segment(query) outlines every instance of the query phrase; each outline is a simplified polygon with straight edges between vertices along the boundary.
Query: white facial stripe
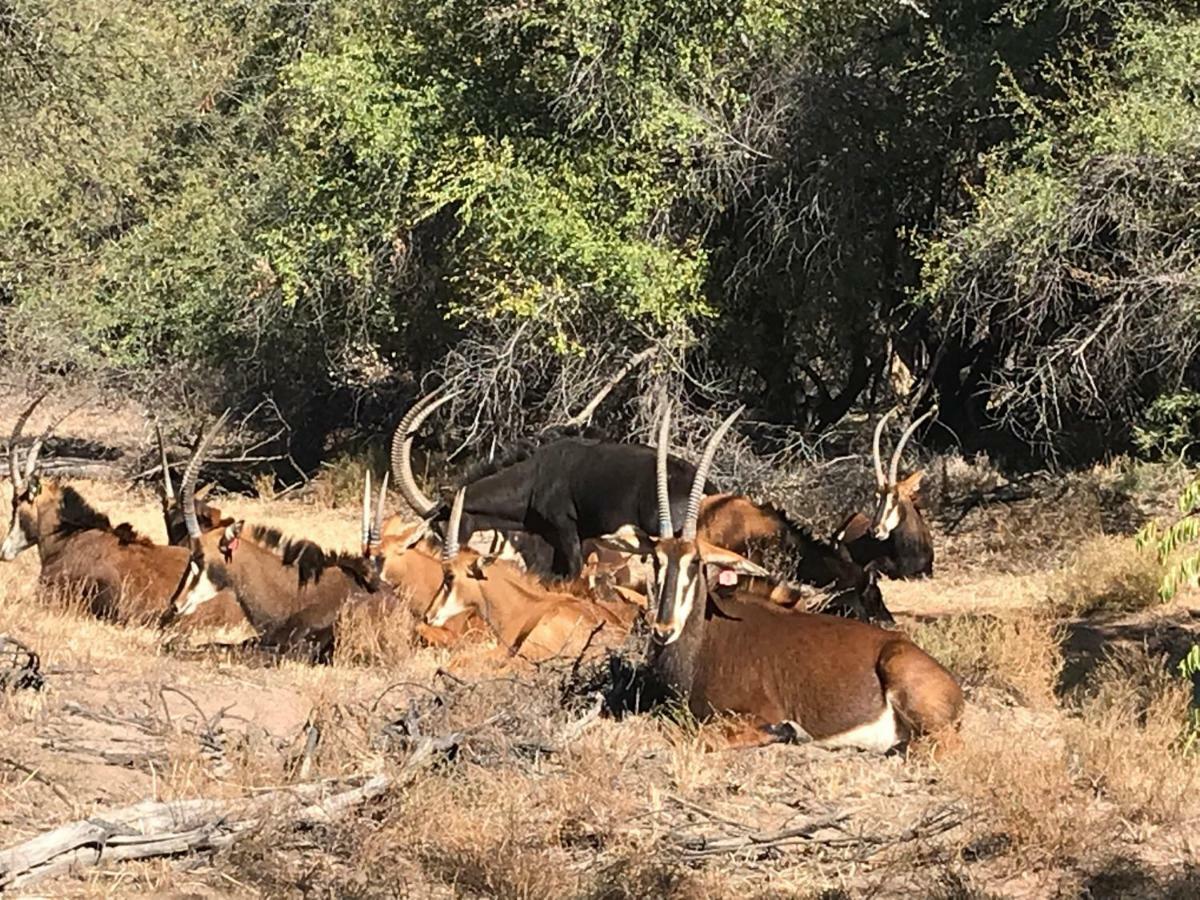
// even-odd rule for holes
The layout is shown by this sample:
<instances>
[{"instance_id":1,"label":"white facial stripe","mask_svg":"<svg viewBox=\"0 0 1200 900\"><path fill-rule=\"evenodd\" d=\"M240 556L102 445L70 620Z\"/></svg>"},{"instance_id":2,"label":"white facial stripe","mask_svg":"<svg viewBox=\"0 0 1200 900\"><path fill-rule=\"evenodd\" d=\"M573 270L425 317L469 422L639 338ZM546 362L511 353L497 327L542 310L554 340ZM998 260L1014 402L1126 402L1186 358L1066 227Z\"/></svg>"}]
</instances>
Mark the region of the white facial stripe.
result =
<instances>
[{"instance_id":1,"label":"white facial stripe","mask_svg":"<svg viewBox=\"0 0 1200 900\"><path fill-rule=\"evenodd\" d=\"M13 561L23 551L32 545L20 524L20 516L14 515L9 531L0 547L0 558L4 561Z\"/></svg>"},{"instance_id":2,"label":"white facial stripe","mask_svg":"<svg viewBox=\"0 0 1200 900\"><path fill-rule=\"evenodd\" d=\"M693 608L695 596L702 587L702 567L693 568L696 558L695 553L683 553L674 562L664 555L659 555L661 574L658 615L655 628L663 645L670 644L679 638Z\"/></svg>"},{"instance_id":3,"label":"white facial stripe","mask_svg":"<svg viewBox=\"0 0 1200 900\"><path fill-rule=\"evenodd\" d=\"M464 611L465 607L460 598L457 589L453 586L447 591L444 586L439 588L439 594L435 598L432 606L426 618L429 624L438 627L444 626L450 619ZM442 602L437 601L439 596Z\"/></svg>"},{"instance_id":4,"label":"white facial stripe","mask_svg":"<svg viewBox=\"0 0 1200 900\"><path fill-rule=\"evenodd\" d=\"M178 611L178 616L182 617L194 614L199 607L215 598L220 592L219 588L213 584L208 575L207 570L203 570L186 595Z\"/></svg>"}]
</instances>

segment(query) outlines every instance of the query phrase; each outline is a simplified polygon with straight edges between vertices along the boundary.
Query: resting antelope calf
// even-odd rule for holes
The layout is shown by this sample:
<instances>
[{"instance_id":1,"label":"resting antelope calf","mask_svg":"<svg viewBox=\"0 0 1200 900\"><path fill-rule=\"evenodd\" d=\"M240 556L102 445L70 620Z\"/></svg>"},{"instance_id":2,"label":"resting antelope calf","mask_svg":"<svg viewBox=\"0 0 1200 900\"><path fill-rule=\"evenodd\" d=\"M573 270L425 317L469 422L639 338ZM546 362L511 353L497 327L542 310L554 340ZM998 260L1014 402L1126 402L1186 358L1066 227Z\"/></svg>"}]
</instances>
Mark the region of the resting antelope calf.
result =
<instances>
[{"instance_id":1,"label":"resting antelope calf","mask_svg":"<svg viewBox=\"0 0 1200 900\"><path fill-rule=\"evenodd\" d=\"M506 563L492 563L473 554L461 552L455 536L463 513L465 490L460 488L453 503L442 557L443 584L426 614L427 623L437 628L466 612L474 612L490 626L500 644L510 652L536 662L553 658L578 656L588 645L602 647L625 636L638 609L619 600L610 605L592 601L575 595L547 590L535 578Z\"/></svg>"},{"instance_id":2,"label":"resting antelope calf","mask_svg":"<svg viewBox=\"0 0 1200 900\"><path fill-rule=\"evenodd\" d=\"M128 523L113 525L108 517L93 508L75 488L39 474L40 453L50 428L31 444L22 466L18 442L26 422L43 398L42 394L20 414L9 440L9 467L13 490L10 524L0 548L0 559L10 561L30 547L37 547L41 561L41 583L80 594L96 617L140 624L152 622L179 585L188 564L188 552L183 548L157 545L137 533Z\"/></svg>"},{"instance_id":3,"label":"resting antelope calf","mask_svg":"<svg viewBox=\"0 0 1200 900\"><path fill-rule=\"evenodd\" d=\"M675 537L664 479L658 481L660 533L655 545L657 604L650 650L650 666L662 682L682 696L698 719L726 712L750 719L764 740L812 740L827 746L848 746L884 753L911 738L926 736L954 738L963 708L963 693L952 675L904 635L852 620L826 615L784 611L739 588L718 599L709 589L706 566L747 570L747 559L698 539L697 526L703 482L720 440L741 410L728 417L709 439L699 465L679 537ZM669 410L663 417L659 435L659 474L669 441Z\"/></svg>"},{"instance_id":4,"label":"resting antelope calf","mask_svg":"<svg viewBox=\"0 0 1200 900\"><path fill-rule=\"evenodd\" d=\"M896 409L885 414L876 426L873 439L873 457L876 480L876 503L871 517L857 511L849 517L835 535L835 539L844 544L853 560L863 566L872 565L881 573L893 578L932 577L934 554L932 534L920 512L919 493L923 472L917 471L899 480L899 465L904 447L918 427L936 412L936 407L913 421L902 434L892 455L888 471L885 476L880 447L883 428Z\"/></svg>"},{"instance_id":5,"label":"resting antelope calf","mask_svg":"<svg viewBox=\"0 0 1200 900\"><path fill-rule=\"evenodd\" d=\"M258 645L287 652L298 651L324 663L330 661L335 646L337 621L344 603L370 604L384 615L393 602L389 593L382 590L378 575L368 561L355 554L331 554L307 540L291 541L268 529L257 530L255 540L241 541L242 523L202 534L197 518L194 496L196 479L204 453L225 420L225 415L204 435L184 473L181 494L191 553L187 578L161 620L163 626L187 617L226 592L232 592L250 624L258 634Z\"/></svg>"}]
</instances>

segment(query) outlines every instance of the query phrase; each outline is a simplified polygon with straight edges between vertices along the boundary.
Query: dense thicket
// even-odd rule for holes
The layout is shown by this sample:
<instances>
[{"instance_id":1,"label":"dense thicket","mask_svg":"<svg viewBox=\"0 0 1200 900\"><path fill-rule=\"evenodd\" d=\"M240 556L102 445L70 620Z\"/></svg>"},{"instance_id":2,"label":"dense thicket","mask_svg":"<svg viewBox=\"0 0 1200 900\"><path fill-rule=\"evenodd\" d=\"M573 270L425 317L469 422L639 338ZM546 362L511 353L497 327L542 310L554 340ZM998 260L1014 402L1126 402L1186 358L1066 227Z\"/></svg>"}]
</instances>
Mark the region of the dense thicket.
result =
<instances>
[{"instance_id":1,"label":"dense thicket","mask_svg":"<svg viewBox=\"0 0 1200 900\"><path fill-rule=\"evenodd\" d=\"M1038 452L1083 454L1135 441L1146 450L1184 450L1200 414L1196 253L1200 184L1200 11L1192 4L1098 0L827 2L653 0L498 3L446 0L0 0L0 298L7 354L28 369L76 372L206 404L269 395L315 439L360 408L348 399L391 400L438 367L471 374L469 399L511 432L563 417L636 351L658 344L692 394L733 393L753 402L758 421L793 424L814 435L853 408L913 390L941 402L943 420L968 444L1014 439Z\"/></svg>"}]
</instances>

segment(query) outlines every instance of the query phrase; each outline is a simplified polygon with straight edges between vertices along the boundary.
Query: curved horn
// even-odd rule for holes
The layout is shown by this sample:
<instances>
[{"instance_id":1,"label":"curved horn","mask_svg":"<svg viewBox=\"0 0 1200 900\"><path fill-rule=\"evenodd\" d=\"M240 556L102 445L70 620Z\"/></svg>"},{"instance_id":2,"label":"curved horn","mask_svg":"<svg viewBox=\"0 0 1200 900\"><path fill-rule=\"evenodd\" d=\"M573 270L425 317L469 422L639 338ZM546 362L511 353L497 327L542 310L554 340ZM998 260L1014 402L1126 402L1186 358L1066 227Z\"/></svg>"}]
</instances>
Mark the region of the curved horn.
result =
<instances>
[{"instance_id":1,"label":"curved horn","mask_svg":"<svg viewBox=\"0 0 1200 900\"><path fill-rule=\"evenodd\" d=\"M456 391L438 397L445 387L432 392L420 400L407 412L393 433L391 455L391 467L401 494L413 510L420 516L426 516L435 509L436 504L423 494L417 485L411 467L411 447L413 438L423 422L441 406L457 395Z\"/></svg>"},{"instance_id":2,"label":"curved horn","mask_svg":"<svg viewBox=\"0 0 1200 900\"><path fill-rule=\"evenodd\" d=\"M668 463L671 409L668 401L664 407L658 435L656 458L658 516L659 520L659 537L665 539L670 539L674 534L671 510Z\"/></svg>"},{"instance_id":3,"label":"curved horn","mask_svg":"<svg viewBox=\"0 0 1200 900\"><path fill-rule=\"evenodd\" d=\"M20 493L23 488L24 482L17 447L17 443L30 416L36 408L48 395L49 391L45 391L34 399L23 411L17 419L9 439L10 469L11 478L16 492Z\"/></svg>"},{"instance_id":4,"label":"curved horn","mask_svg":"<svg viewBox=\"0 0 1200 900\"><path fill-rule=\"evenodd\" d=\"M389 475L386 470L378 493L378 501L370 533L370 543L373 547L378 546L381 540L383 523L385 512Z\"/></svg>"},{"instance_id":5,"label":"curved horn","mask_svg":"<svg viewBox=\"0 0 1200 900\"><path fill-rule=\"evenodd\" d=\"M204 435L198 444L184 472L181 487L181 501L185 523L193 551L198 550L201 534L195 510L195 484L204 456L216 435L224 426L230 414L230 409L226 409L219 419Z\"/></svg>"},{"instance_id":6,"label":"curved horn","mask_svg":"<svg viewBox=\"0 0 1200 900\"><path fill-rule=\"evenodd\" d=\"M170 465L160 426L155 421L155 430L160 456L160 463L162 470L162 481L164 510L168 508L169 503L175 499L175 493L170 472Z\"/></svg>"},{"instance_id":7,"label":"curved horn","mask_svg":"<svg viewBox=\"0 0 1200 900\"><path fill-rule=\"evenodd\" d=\"M881 439L883 430L888 420L898 411L898 407L892 407L879 421L874 431L873 442L873 459L877 485L881 488L886 485L886 481L881 452Z\"/></svg>"},{"instance_id":8,"label":"curved horn","mask_svg":"<svg viewBox=\"0 0 1200 900\"><path fill-rule=\"evenodd\" d=\"M911 423L902 434L891 459L889 474L889 483L894 485L898 478L898 470L902 452L907 442L919 426L937 412L936 405Z\"/></svg>"},{"instance_id":9,"label":"curved horn","mask_svg":"<svg viewBox=\"0 0 1200 900\"><path fill-rule=\"evenodd\" d=\"M739 407L722 422L709 438L697 467L688 501L687 512L681 536L686 540L692 540L696 537L698 518L705 485L718 446L733 423L744 412L744 405Z\"/></svg>"},{"instance_id":10,"label":"curved horn","mask_svg":"<svg viewBox=\"0 0 1200 900\"><path fill-rule=\"evenodd\" d=\"M371 512L371 475L368 467L365 473L364 489L362 498L361 519L361 532L362 546L365 548L369 547L371 534L371 523L372 519Z\"/></svg>"},{"instance_id":11,"label":"curved horn","mask_svg":"<svg viewBox=\"0 0 1200 900\"><path fill-rule=\"evenodd\" d=\"M460 550L459 537L459 531L463 514L466 488L465 487L458 490L453 501L442 552L442 558L444 562L450 562L456 558Z\"/></svg>"}]
</instances>

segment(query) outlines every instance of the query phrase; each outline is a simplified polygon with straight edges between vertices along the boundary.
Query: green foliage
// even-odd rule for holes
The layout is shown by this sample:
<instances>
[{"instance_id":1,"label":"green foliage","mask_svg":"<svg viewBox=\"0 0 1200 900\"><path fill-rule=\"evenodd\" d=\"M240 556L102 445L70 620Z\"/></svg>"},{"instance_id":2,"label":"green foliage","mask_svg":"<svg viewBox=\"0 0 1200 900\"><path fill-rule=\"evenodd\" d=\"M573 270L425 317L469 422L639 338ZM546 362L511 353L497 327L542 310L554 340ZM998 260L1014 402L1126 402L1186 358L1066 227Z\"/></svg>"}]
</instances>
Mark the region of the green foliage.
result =
<instances>
[{"instance_id":1,"label":"green foliage","mask_svg":"<svg viewBox=\"0 0 1200 900\"><path fill-rule=\"evenodd\" d=\"M1185 456L1192 450L1200 433L1200 393L1189 390L1160 396L1145 410L1140 424L1135 426L1133 434L1135 444L1140 451L1148 455L1170 455Z\"/></svg>"},{"instance_id":2,"label":"green foliage","mask_svg":"<svg viewBox=\"0 0 1200 900\"><path fill-rule=\"evenodd\" d=\"M1153 521L1145 526L1137 536L1139 546L1151 546L1156 549L1160 562L1168 564L1160 588L1160 595L1164 601L1173 598L1182 586L1200 587L1200 509L1200 478L1196 478L1181 493L1178 503L1179 519L1164 530Z\"/></svg>"},{"instance_id":3,"label":"green foliage","mask_svg":"<svg viewBox=\"0 0 1200 900\"><path fill-rule=\"evenodd\" d=\"M1178 666L1178 671L1181 677L1190 681L1193 686L1193 698L1188 714L1188 722L1184 736L1184 751L1195 749L1197 742L1200 738L1200 645L1193 645Z\"/></svg>"},{"instance_id":4,"label":"green foliage","mask_svg":"<svg viewBox=\"0 0 1200 900\"><path fill-rule=\"evenodd\" d=\"M1193 88L1200 75L1200 15L1149 0L978 0L924 3L636 0L605 4L568 0L509 6L469 0L166 0L150 17L135 0L14 0L0 11L0 305L7 354L32 368L92 372L155 393L247 400L268 390L313 433L344 419L353 404L328 402L341 391L396 393L468 342L525 343L521 377L623 354L655 340L687 349L777 421L832 425L876 385L895 351L942 394L944 411L986 401L1019 432L1062 444L1070 420L1140 422L1139 440L1178 443L1185 427L1182 397L1198 389L1191 335L1200 325L1196 272L1200 117Z\"/></svg>"}]
</instances>

